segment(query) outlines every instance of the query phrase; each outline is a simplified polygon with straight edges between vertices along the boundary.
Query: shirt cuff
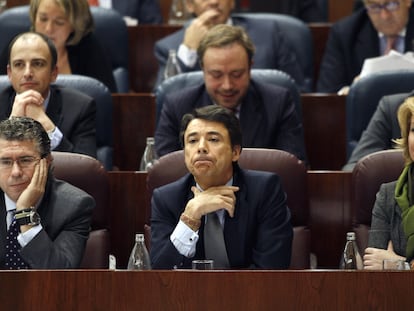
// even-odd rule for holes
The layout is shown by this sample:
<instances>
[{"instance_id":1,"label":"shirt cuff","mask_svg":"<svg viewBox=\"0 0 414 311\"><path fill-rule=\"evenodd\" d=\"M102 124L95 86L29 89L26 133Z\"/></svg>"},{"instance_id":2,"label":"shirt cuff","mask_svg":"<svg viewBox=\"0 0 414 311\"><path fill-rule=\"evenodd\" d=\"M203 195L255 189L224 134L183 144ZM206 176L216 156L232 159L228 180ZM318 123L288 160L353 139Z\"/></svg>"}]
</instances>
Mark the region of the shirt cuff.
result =
<instances>
[{"instance_id":1,"label":"shirt cuff","mask_svg":"<svg viewBox=\"0 0 414 311\"><path fill-rule=\"evenodd\" d=\"M192 50L183 44L182 43L179 47L177 55L178 57L184 65L191 68L195 67L197 60L198 59L196 50Z\"/></svg>"},{"instance_id":2,"label":"shirt cuff","mask_svg":"<svg viewBox=\"0 0 414 311\"><path fill-rule=\"evenodd\" d=\"M51 146L51 150L53 150L61 143L63 136L62 132L60 131L58 127L54 127L56 128L52 131L47 133L49 134L48 135L50 140Z\"/></svg>"},{"instance_id":3,"label":"shirt cuff","mask_svg":"<svg viewBox=\"0 0 414 311\"><path fill-rule=\"evenodd\" d=\"M25 247L43 228L41 224L34 226L25 232L23 233L19 233L17 237L17 239L21 247Z\"/></svg>"},{"instance_id":4,"label":"shirt cuff","mask_svg":"<svg viewBox=\"0 0 414 311\"><path fill-rule=\"evenodd\" d=\"M195 255L197 240L199 239L198 232L199 231L195 232L188 227L185 223L180 220L172 234L171 233L170 239L173 244L177 250L180 254L189 258Z\"/></svg>"}]
</instances>

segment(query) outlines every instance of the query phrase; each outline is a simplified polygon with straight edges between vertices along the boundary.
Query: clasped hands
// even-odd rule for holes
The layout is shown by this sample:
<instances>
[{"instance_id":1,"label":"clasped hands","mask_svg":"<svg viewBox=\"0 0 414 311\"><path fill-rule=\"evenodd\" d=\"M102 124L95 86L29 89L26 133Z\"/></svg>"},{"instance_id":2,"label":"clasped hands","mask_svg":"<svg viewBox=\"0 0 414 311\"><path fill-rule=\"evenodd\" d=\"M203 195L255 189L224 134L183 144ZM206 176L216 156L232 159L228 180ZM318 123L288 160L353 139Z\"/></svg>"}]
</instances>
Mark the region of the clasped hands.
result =
<instances>
[{"instance_id":1,"label":"clasped hands","mask_svg":"<svg viewBox=\"0 0 414 311\"><path fill-rule=\"evenodd\" d=\"M233 217L235 208L236 200L235 192L239 191L239 187L233 186L223 186L211 187L204 191L200 191L197 187L193 186L191 189L195 197L189 201L185 209L184 214L196 220L200 220L202 216L207 214L221 209L225 209L229 213L230 217Z\"/></svg>"},{"instance_id":2,"label":"clasped hands","mask_svg":"<svg viewBox=\"0 0 414 311\"><path fill-rule=\"evenodd\" d=\"M44 99L40 93L34 90L30 89L19 94L16 94L13 105L12 110L10 117L20 117L24 116L29 117L40 122L46 131L49 132L54 130L55 126L54 124L47 115L45 111L44 104Z\"/></svg>"}]
</instances>

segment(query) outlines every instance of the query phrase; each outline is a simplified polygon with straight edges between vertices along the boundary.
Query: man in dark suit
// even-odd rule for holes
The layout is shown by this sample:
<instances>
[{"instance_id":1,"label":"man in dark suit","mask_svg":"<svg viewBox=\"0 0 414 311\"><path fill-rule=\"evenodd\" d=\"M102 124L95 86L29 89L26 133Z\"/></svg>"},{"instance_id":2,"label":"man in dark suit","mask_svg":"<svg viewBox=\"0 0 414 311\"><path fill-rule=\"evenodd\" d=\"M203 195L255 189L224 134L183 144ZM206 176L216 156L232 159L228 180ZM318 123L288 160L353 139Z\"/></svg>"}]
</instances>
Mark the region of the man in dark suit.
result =
<instances>
[{"instance_id":1,"label":"man in dark suit","mask_svg":"<svg viewBox=\"0 0 414 311\"><path fill-rule=\"evenodd\" d=\"M413 93L403 93L399 94L384 96L381 100L366 129L362 134L346 165L342 169L348 171L352 170L358 161L360 159L365 156L374 152L393 148L394 145L393 140L401 137L401 132L397 117L397 113L400 106L406 98L414 95Z\"/></svg>"},{"instance_id":2,"label":"man in dark suit","mask_svg":"<svg viewBox=\"0 0 414 311\"><path fill-rule=\"evenodd\" d=\"M414 10L412 7L412 0L398 0L378 3L373 1L364 1L365 7L340 21L334 24L330 32L321 65L317 89L320 92L338 92L343 88L342 94L347 94L347 89L360 73L365 59L381 56L386 50L386 43L387 37L393 37L398 36L393 46L394 49L402 53L413 50L414 30Z\"/></svg>"},{"instance_id":3,"label":"man in dark suit","mask_svg":"<svg viewBox=\"0 0 414 311\"><path fill-rule=\"evenodd\" d=\"M160 156L173 151L181 149L179 138L179 129L182 116L196 108L208 105L217 104L234 111L240 119L245 147L256 147L280 149L292 153L302 160L306 160L303 128L290 93L287 89L251 80L250 72L254 50L254 45L241 27L220 24L214 27L205 35L198 48L198 55L204 76L204 83L193 87L189 87L166 95L165 100L162 105L161 115L155 133L155 143L157 152Z\"/></svg>"},{"instance_id":4,"label":"man in dark suit","mask_svg":"<svg viewBox=\"0 0 414 311\"><path fill-rule=\"evenodd\" d=\"M239 269L248 268L271 269L284 269L289 267L293 232L285 194L278 176L267 172L249 171L240 169L237 163L242 151L242 135L238 120L232 112L216 104L197 109L183 117L180 135L184 147L185 163L190 173L177 181L154 190L152 199L151 234L151 260L153 269L189 268L193 259L214 259L215 268L228 268ZM218 224L216 229L221 235L221 241L224 245L220 252L218 249L218 240L212 242L213 237L210 232L215 217Z\"/></svg>"},{"instance_id":5,"label":"man in dark suit","mask_svg":"<svg viewBox=\"0 0 414 311\"><path fill-rule=\"evenodd\" d=\"M99 5L106 8L111 8L119 12L121 15L130 17L137 20L139 24L160 24L163 22L160 8L159 4L157 0L113 0L111 1L99 1ZM88 0L90 4L96 2L94 1Z\"/></svg>"},{"instance_id":6,"label":"man in dark suit","mask_svg":"<svg viewBox=\"0 0 414 311\"><path fill-rule=\"evenodd\" d=\"M180 67L182 72L187 72L196 70L200 70L196 51L202 38L209 29L214 26L220 24L230 24L244 28L256 46L257 51L252 64L254 68L278 69L287 73L294 79L299 87L303 89L304 83L304 74L297 60L295 55L280 30L276 22L262 19L251 19L239 17L230 17L231 12L234 7L234 0L207 1L201 0L186 0L188 12L192 13L196 17L187 24L180 30L156 42L155 47L155 54L157 58L159 66L158 76L156 86L162 82L166 63L171 49L176 50Z\"/></svg>"},{"instance_id":7,"label":"man in dark suit","mask_svg":"<svg viewBox=\"0 0 414 311\"><path fill-rule=\"evenodd\" d=\"M52 42L45 36L38 33L25 33L17 36L9 46L7 73L12 86L0 92L0 120L13 116L25 116L30 117L40 122L49 135L51 142L52 150L81 153L96 157L96 106L94 100L90 97L72 89L59 87L55 85L51 85L56 79L58 72L56 64L57 58L56 50Z\"/></svg>"},{"instance_id":8,"label":"man in dark suit","mask_svg":"<svg viewBox=\"0 0 414 311\"><path fill-rule=\"evenodd\" d=\"M51 167L53 159L50 152L50 141L48 135L40 123L30 118L24 117L12 117L0 122L0 269L62 269L79 268L89 234L92 212L95 205L94 199L83 191L65 182L54 179ZM17 230L16 236L12 236L13 230Z\"/></svg>"}]
</instances>

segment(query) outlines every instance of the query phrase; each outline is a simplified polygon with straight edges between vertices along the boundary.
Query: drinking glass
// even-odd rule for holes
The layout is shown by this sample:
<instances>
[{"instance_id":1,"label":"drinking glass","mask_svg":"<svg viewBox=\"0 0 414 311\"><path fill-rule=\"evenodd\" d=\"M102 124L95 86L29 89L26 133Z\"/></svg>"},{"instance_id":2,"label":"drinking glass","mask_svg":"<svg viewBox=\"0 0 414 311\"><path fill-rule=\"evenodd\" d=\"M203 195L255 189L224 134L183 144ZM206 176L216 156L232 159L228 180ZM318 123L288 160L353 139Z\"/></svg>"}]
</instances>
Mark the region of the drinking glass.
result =
<instances>
[{"instance_id":1,"label":"drinking glass","mask_svg":"<svg viewBox=\"0 0 414 311\"><path fill-rule=\"evenodd\" d=\"M193 260L192 263L192 269L199 270L213 270L214 268L214 261L212 260Z\"/></svg>"}]
</instances>

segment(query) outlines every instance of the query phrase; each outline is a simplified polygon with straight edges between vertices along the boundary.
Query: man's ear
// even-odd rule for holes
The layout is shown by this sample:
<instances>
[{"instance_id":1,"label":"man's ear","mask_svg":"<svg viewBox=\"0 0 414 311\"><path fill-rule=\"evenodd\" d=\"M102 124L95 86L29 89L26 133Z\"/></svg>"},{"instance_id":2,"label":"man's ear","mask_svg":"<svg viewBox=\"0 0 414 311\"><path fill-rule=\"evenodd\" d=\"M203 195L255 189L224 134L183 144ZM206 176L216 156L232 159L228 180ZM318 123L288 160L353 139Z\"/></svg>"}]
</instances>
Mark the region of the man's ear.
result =
<instances>
[{"instance_id":1,"label":"man's ear","mask_svg":"<svg viewBox=\"0 0 414 311\"><path fill-rule=\"evenodd\" d=\"M240 145L236 145L234 146L233 147L233 152L232 161L235 162L239 160L241 152L241 147Z\"/></svg>"}]
</instances>

